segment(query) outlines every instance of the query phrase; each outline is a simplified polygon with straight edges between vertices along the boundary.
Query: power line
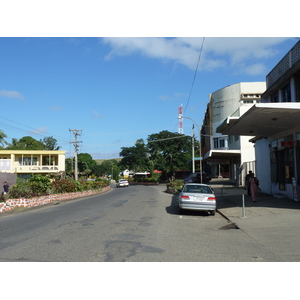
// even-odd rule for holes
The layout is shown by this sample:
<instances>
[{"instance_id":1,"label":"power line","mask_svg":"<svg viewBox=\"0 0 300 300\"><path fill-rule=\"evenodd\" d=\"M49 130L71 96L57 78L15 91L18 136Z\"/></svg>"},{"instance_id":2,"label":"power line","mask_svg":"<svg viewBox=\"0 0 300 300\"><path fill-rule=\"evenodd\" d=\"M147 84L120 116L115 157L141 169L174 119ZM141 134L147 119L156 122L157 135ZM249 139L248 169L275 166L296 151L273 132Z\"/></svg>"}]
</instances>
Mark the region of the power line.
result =
<instances>
[{"instance_id":1,"label":"power line","mask_svg":"<svg viewBox=\"0 0 300 300\"><path fill-rule=\"evenodd\" d=\"M192 83L191 89L189 95L187 103L185 107L184 112L184 114L188 106L191 96L195 81L198 70L199 65L201 57L201 56L203 49L205 38L206 37L203 37L202 42L202 43L199 54L198 59L197 65L195 70L194 77Z\"/></svg>"},{"instance_id":2,"label":"power line","mask_svg":"<svg viewBox=\"0 0 300 300\"><path fill-rule=\"evenodd\" d=\"M147 142L149 143L162 141L175 139L180 138L189 137L190 139L190 136L186 135L182 135L182 136L167 138L161 139L149 141Z\"/></svg>"},{"instance_id":3,"label":"power line","mask_svg":"<svg viewBox=\"0 0 300 300\"><path fill-rule=\"evenodd\" d=\"M36 128L31 127L9 119L4 117L0 116L0 118L4 119L8 121L22 126L23 128L20 128L15 126L0 122L0 126L1 128L5 128L9 130L21 133L29 134L28 130L23 129L25 127L30 128L28 129L35 130L36 132ZM54 135L50 133L47 133L47 136L50 135L60 138L63 143L68 143L69 140L65 137L57 136L59 135ZM36 133L37 135L46 136L46 134L41 131L41 133Z\"/></svg>"},{"instance_id":4,"label":"power line","mask_svg":"<svg viewBox=\"0 0 300 300\"><path fill-rule=\"evenodd\" d=\"M186 106L185 106L183 115L184 115L189 104L189 103L192 93L196 78L197 74L200 61L203 50L204 43L205 39L205 37L203 37L202 42L201 48L200 49L197 63L191 87L188 98ZM177 126L177 123L176 126L173 131L174 131Z\"/></svg>"}]
</instances>

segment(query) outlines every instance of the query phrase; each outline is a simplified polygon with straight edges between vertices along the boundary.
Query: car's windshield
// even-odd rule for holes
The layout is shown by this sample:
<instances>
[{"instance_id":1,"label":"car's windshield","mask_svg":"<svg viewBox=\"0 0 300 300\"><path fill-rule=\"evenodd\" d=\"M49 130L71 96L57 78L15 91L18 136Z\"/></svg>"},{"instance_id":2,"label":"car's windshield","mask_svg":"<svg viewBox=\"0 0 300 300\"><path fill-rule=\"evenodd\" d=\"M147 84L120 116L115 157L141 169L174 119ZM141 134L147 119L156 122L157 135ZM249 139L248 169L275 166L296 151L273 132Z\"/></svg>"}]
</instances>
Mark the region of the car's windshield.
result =
<instances>
[{"instance_id":1,"label":"car's windshield","mask_svg":"<svg viewBox=\"0 0 300 300\"><path fill-rule=\"evenodd\" d=\"M212 193L212 189L211 191L210 187L201 185L187 185L183 188L183 192L192 193L206 193L210 194Z\"/></svg>"}]
</instances>

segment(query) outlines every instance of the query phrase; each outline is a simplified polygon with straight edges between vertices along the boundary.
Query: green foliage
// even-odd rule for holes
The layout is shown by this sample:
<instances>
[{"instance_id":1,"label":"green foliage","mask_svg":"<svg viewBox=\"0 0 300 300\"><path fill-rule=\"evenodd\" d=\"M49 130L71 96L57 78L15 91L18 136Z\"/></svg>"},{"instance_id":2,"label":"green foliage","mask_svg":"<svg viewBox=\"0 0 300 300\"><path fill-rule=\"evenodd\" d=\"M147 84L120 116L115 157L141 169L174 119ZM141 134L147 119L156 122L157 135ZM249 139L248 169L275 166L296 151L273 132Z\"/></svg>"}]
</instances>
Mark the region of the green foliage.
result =
<instances>
[{"instance_id":1,"label":"green foliage","mask_svg":"<svg viewBox=\"0 0 300 300\"><path fill-rule=\"evenodd\" d=\"M156 183L159 181L155 178L150 178L144 177L146 178L138 178L132 179L133 182L137 182L150 183Z\"/></svg>"},{"instance_id":2,"label":"green foliage","mask_svg":"<svg viewBox=\"0 0 300 300\"><path fill-rule=\"evenodd\" d=\"M93 167L92 168L91 173L97 177L112 175L112 178L117 181L119 178L120 169L118 165L118 161L112 159L110 160L104 160L99 164L98 164Z\"/></svg>"},{"instance_id":3,"label":"green foliage","mask_svg":"<svg viewBox=\"0 0 300 300\"><path fill-rule=\"evenodd\" d=\"M29 184L30 182L30 187L33 193L39 195L43 195L49 193L49 191L51 187L51 181L49 177L41 175L34 175L28 179Z\"/></svg>"},{"instance_id":4,"label":"green foliage","mask_svg":"<svg viewBox=\"0 0 300 300\"><path fill-rule=\"evenodd\" d=\"M91 170L93 166L97 165L96 164L96 161L94 160L90 154L86 153L82 153L78 154L78 171L80 172L84 172L86 170Z\"/></svg>"},{"instance_id":5,"label":"green foliage","mask_svg":"<svg viewBox=\"0 0 300 300\"><path fill-rule=\"evenodd\" d=\"M119 164L120 168L124 170L125 169L134 170L135 172L152 170L152 165L150 160L149 159L147 147L142 139L138 139L140 140L137 140L135 146L131 147L121 147L122 150L119 155L123 157L120 163Z\"/></svg>"},{"instance_id":6,"label":"green foliage","mask_svg":"<svg viewBox=\"0 0 300 300\"><path fill-rule=\"evenodd\" d=\"M2 146L7 145L7 142L3 139L7 137L7 136L1 129L0 131L0 143Z\"/></svg>"},{"instance_id":7,"label":"green foliage","mask_svg":"<svg viewBox=\"0 0 300 300\"><path fill-rule=\"evenodd\" d=\"M23 180L25 179L18 178L17 181L17 183L11 187L10 186L9 194L9 198L13 199L26 198L31 198L36 196L38 195L34 193L31 188L31 183L27 180Z\"/></svg>"},{"instance_id":8,"label":"green foliage","mask_svg":"<svg viewBox=\"0 0 300 300\"><path fill-rule=\"evenodd\" d=\"M57 145L57 140L51 136L49 137L45 137L39 141L45 145L45 150L59 150L61 147Z\"/></svg>"},{"instance_id":9,"label":"green foliage","mask_svg":"<svg viewBox=\"0 0 300 300\"><path fill-rule=\"evenodd\" d=\"M82 191L91 190L95 190L100 189L104 187L109 186L109 182L110 181L101 179L93 181L82 180L78 181L71 179L59 179L61 180L56 180L52 182L52 193L68 193Z\"/></svg>"},{"instance_id":10,"label":"green foliage","mask_svg":"<svg viewBox=\"0 0 300 300\"><path fill-rule=\"evenodd\" d=\"M183 184L182 180L175 180L171 182L168 184L171 188L178 190L176 189L180 189L182 188L184 184Z\"/></svg>"},{"instance_id":11,"label":"green foliage","mask_svg":"<svg viewBox=\"0 0 300 300\"><path fill-rule=\"evenodd\" d=\"M110 185L110 181L108 180L103 179L99 178L98 177L95 181L96 186L100 186L102 188Z\"/></svg>"},{"instance_id":12,"label":"green foliage","mask_svg":"<svg viewBox=\"0 0 300 300\"><path fill-rule=\"evenodd\" d=\"M76 185L76 181L71 179L59 179L61 180L56 180L52 182L52 193L56 194L57 193L66 193L75 192L78 187L78 182Z\"/></svg>"},{"instance_id":13,"label":"green foliage","mask_svg":"<svg viewBox=\"0 0 300 300\"><path fill-rule=\"evenodd\" d=\"M10 188L9 194L9 198L30 198L38 196L45 195L50 193L51 183L49 178L45 176L39 175L35 175L26 180L19 178L17 179L17 183Z\"/></svg>"},{"instance_id":14,"label":"green foliage","mask_svg":"<svg viewBox=\"0 0 300 300\"><path fill-rule=\"evenodd\" d=\"M15 139L13 139L13 144L11 144L5 149L12 150L45 150L46 147L45 146L42 142L38 141L33 138L29 136L25 136L19 140Z\"/></svg>"},{"instance_id":15,"label":"green foliage","mask_svg":"<svg viewBox=\"0 0 300 300\"><path fill-rule=\"evenodd\" d=\"M174 172L175 170L187 168L187 163L192 157L192 141L191 137L184 136L178 133L173 133L165 130L158 133L149 135L148 140L148 150L155 169L163 170L165 176L168 177L174 176Z\"/></svg>"}]
</instances>

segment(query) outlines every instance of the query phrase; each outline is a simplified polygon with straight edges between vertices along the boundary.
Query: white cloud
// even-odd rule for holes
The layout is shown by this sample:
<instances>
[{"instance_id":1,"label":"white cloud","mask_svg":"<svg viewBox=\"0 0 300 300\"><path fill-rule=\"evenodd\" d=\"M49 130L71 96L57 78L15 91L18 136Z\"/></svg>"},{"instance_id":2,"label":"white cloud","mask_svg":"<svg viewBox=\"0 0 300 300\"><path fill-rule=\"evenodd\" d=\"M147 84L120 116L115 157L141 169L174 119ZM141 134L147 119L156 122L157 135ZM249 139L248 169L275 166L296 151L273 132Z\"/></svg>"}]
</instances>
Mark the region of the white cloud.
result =
<instances>
[{"instance_id":1,"label":"white cloud","mask_svg":"<svg viewBox=\"0 0 300 300\"><path fill-rule=\"evenodd\" d=\"M48 128L46 127L40 127L36 128L37 129L31 131L30 133L36 135L47 134L48 132Z\"/></svg>"},{"instance_id":2,"label":"white cloud","mask_svg":"<svg viewBox=\"0 0 300 300\"><path fill-rule=\"evenodd\" d=\"M241 63L245 64L244 67L245 72L251 74L248 70L252 70L252 74L257 74L265 71L262 61L272 57L277 53L276 46L288 38L273 37L269 38L257 37L248 37L242 38L236 37L222 38L214 37L209 37L204 39L203 49L199 66L199 70L213 71L219 68L230 67L234 69L239 68ZM203 38L189 38L187 37L179 38L110 38L106 37L101 40L105 44L110 45L111 51L105 57L106 61L112 59L116 56L121 56L130 55L136 53L155 59L160 59L167 62L174 62L185 66L195 71L200 51L203 42Z\"/></svg>"},{"instance_id":3,"label":"white cloud","mask_svg":"<svg viewBox=\"0 0 300 300\"><path fill-rule=\"evenodd\" d=\"M21 93L14 91L0 90L0 97L10 98L23 99L24 99L24 97Z\"/></svg>"},{"instance_id":4,"label":"white cloud","mask_svg":"<svg viewBox=\"0 0 300 300\"><path fill-rule=\"evenodd\" d=\"M95 110L94 109L92 118L99 119L97 118L101 119L104 119L105 117L104 116L99 114L97 110Z\"/></svg>"}]
</instances>

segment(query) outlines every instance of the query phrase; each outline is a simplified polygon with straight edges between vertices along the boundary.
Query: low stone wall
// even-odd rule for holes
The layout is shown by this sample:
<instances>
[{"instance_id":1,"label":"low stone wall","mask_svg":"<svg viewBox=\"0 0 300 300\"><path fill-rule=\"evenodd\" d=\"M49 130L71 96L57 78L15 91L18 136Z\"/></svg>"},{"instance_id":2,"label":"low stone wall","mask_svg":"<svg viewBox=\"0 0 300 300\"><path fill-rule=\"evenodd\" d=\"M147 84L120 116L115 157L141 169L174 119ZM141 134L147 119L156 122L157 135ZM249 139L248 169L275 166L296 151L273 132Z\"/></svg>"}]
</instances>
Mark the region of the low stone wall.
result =
<instances>
[{"instance_id":1,"label":"low stone wall","mask_svg":"<svg viewBox=\"0 0 300 300\"><path fill-rule=\"evenodd\" d=\"M13 210L14 208L21 207L31 207L48 204L53 202L76 198L98 194L106 192L110 190L110 186L106 186L108 187L105 187L101 190L93 190L81 192L68 193L58 194L48 195L46 196L36 197L28 199L23 198L19 199L9 199L2 203L0 203L0 213Z\"/></svg>"}]
</instances>

